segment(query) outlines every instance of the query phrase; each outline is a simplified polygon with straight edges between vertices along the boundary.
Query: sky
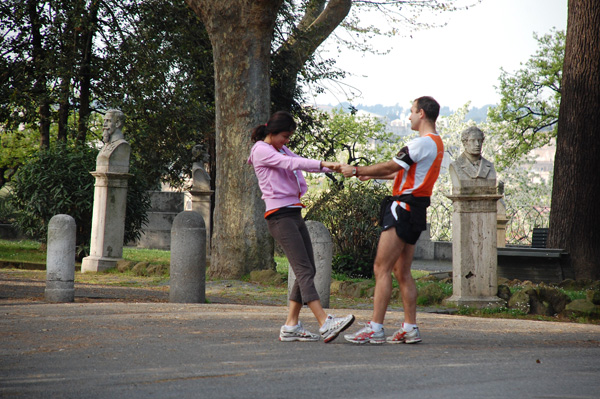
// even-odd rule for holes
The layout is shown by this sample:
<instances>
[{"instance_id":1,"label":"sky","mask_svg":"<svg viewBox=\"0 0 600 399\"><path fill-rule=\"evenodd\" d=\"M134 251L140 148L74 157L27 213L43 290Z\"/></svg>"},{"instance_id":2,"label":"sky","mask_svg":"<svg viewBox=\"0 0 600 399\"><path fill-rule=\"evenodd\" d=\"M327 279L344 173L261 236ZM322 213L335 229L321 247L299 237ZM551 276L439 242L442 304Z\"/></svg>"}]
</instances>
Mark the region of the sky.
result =
<instances>
[{"instance_id":1,"label":"sky","mask_svg":"<svg viewBox=\"0 0 600 399\"><path fill-rule=\"evenodd\" d=\"M374 47L383 50L390 47L391 51L388 55L363 54L346 49L340 54L329 50L333 45L332 41L325 42L319 50L325 50L324 58L335 58L338 68L353 74L342 81L342 86L351 86L362 95L352 100L353 104L373 105L377 104L409 106L414 98L425 95L431 95L443 106L447 106L454 110L470 101L471 107L481 107L487 104L497 104L500 99L496 89L502 68L510 73L517 70L538 50L538 44L533 36L534 32L540 36L550 32L552 28L566 30L568 0L484 0L480 4L463 11L446 13L435 21L448 22L446 26L411 33L413 37L377 38ZM313 103L335 105L348 99L345 93L333 86L331 92L314 96Z\"/></svg>"}]
</instances>

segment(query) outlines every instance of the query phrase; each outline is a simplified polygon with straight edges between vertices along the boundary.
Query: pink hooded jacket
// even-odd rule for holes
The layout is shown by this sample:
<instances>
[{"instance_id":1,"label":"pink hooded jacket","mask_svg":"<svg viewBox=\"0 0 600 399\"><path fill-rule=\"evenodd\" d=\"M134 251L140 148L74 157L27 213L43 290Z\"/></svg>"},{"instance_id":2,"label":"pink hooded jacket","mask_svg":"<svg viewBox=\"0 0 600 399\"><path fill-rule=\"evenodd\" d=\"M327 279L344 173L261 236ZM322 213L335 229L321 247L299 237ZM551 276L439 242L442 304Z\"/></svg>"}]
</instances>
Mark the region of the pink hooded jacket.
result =
<instances>
[{"instance_id":1,"label":"pink hooded jacket","mask_svg":"<svg viewBox=\"0 0 600 399\"><path fill-rule=\"evenodd\" d=\"M299 198L307 192L307 185L301 171L314 172L332 172L327 168L320 169L320 161L300 157L292 152L286 147L282 147L285 155L276 150L273 146L263 141L257 141L252 148L247 162L253 166L262 192L262 198L265 202L267 211L299 203Z\"/></svg>"}]
</instances>

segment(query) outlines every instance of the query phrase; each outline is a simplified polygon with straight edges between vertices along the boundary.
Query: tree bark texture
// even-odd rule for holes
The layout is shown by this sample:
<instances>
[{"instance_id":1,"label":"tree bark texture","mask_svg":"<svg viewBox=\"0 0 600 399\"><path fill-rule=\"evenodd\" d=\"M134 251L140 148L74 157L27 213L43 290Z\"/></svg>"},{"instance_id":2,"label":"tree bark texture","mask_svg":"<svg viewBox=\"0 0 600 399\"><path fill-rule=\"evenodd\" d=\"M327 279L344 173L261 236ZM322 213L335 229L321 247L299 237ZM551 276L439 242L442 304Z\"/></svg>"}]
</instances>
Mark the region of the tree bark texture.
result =
<instances>
[{"instance_id":1,"label":"tree bark texture","mask_svg":"<svg viewBox=\"0 0 600 399\"><path fill-rule=\"evenodd\" d=\"M565 56L563 71L561 104L559 113L556 156L555 162L549 237L549 246L556 248L564 248L570 253L571 261L577 279L600 279L600 208L597 202L597 194L600 190L600 141L600 29L600 8L595 0L569 0Z\"/></svg>"},{"instance_id":2,"label":"tree bark texture","mask_svg":"<svg viewBox=\"0 0 600 399\"><path fill-rule=\"evenodd\" d=\"M83 33L80 38L81 42L81 50L82 54L79 85L80 85L80 104L78 117L77 140L80 144L84 144L86 140L88 127L89 118L91 113L90 102L92 83L92 70L93 54L94 38L96 33L98 22L98 14L100 5L100 1L93 1L87 14Z\"/></svg>"},{"instance_id":3,"label":"tree bark texture","mask_svg":"<svg viewBox=\"0 0 600 399\"><path fill-rule=\"evenodd\" d=\"M239 277L253 270L274 268L273 255L273 241L267 229L263 215L265 209L255 175L250 165L246 163L252 143L250 137L252 128L267 121L270 113L270 49L277 12L283 0L186 0L187 4L199 15L205 25L212 44L215 73L216 139L216 179L214 225L209 273L215 277Z\"/></svg>"},{"instance_id":4,"label":"tree bark texture","mask_svg":"<svg viewBox=\"0 0 600 399\"><path fill-rule=\"evenodd\" d=\"M42 28L39 16L38 7L38 2L35 0L28 0L28 12L31 24L32 44L32 59L36 76L33 91L38 103L40 140L40 148L48 148L50 144L50 105L49 94L47 88L47 76L46 53L43 47L41 30Z\"/></svg>"}]
</instances>

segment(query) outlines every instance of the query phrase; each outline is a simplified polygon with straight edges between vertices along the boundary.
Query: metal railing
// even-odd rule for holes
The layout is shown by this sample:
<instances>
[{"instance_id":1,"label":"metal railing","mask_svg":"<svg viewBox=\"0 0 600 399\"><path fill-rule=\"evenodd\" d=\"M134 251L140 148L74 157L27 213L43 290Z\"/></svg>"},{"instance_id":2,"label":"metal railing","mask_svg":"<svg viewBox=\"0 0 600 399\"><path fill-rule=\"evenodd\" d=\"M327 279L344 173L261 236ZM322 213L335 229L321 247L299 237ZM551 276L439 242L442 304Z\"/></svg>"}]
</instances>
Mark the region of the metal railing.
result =
<instances>
[{"instance_id":1,"label":"metal railing","mask_svg":"<svg viewBox=\"0 0 600 399\"><path fill-rule=\"evenodd\" d=\"M522 205L516 206L512 206L508 203L506 212L506 216L508 220L506 227L506 245L531 245L532 234L533 228L544 227L549 227L550 207L526 206ZM428 209L428 220L430 224L430 231L431 239L435 241L452 241L452 215L453 209L451 203L433 203Z\"/></svg>"}]
</instances>

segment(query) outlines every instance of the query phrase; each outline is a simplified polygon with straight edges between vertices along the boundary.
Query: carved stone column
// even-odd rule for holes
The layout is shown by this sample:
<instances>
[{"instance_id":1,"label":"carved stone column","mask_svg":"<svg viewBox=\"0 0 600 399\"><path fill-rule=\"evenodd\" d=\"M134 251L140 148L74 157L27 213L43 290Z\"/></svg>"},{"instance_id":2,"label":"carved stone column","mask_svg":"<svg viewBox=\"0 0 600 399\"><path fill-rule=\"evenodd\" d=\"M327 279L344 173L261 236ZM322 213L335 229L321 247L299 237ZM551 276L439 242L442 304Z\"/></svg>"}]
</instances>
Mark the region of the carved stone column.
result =
<instances>
[{"instance_id":1,"label":"carved stone column","mask_svg":"<svg viewBox=\"0 0 600 399\"><path fill-rule=\"evenodd\" d=\"M453 275L453 295L445 302L463 306L485 307L490 306L498 306L502 300L497 297L497 251L496 202L502 196L498 195L454 195L448 196L453 202L454 208L452 222L453 248L452 253Z\"/></svg>"},{"instance_id":2,"label":"carved stone column","mask_svg":"<svg viewBox=\"0 0 600 399\"><path fill-rule=\"evenodd\" d=\"M90 172L96 178L92 222L92 228L90 248L90 255L82 260L82 272L94 272L103 271L115 267L118 261L122 259L127 195L127 181L132 175L128 173L100 172Z\"/></svg>"},{"instance_id":3,"label":"carved stone column","mask_svg":"<svg viewBox=\"0 0 600 399\"><path fill-rule=\"evenodd\" d=\"M211 235L211 198L214 191L210 189L210 178L208 174L199 163L194 163L192 174L193 180L193 185L189 192L190 192L192 205L192 210L200 214L205 222L206 234L206 253L208 257L210 255Z\"/></svg>"}]
</instances>

